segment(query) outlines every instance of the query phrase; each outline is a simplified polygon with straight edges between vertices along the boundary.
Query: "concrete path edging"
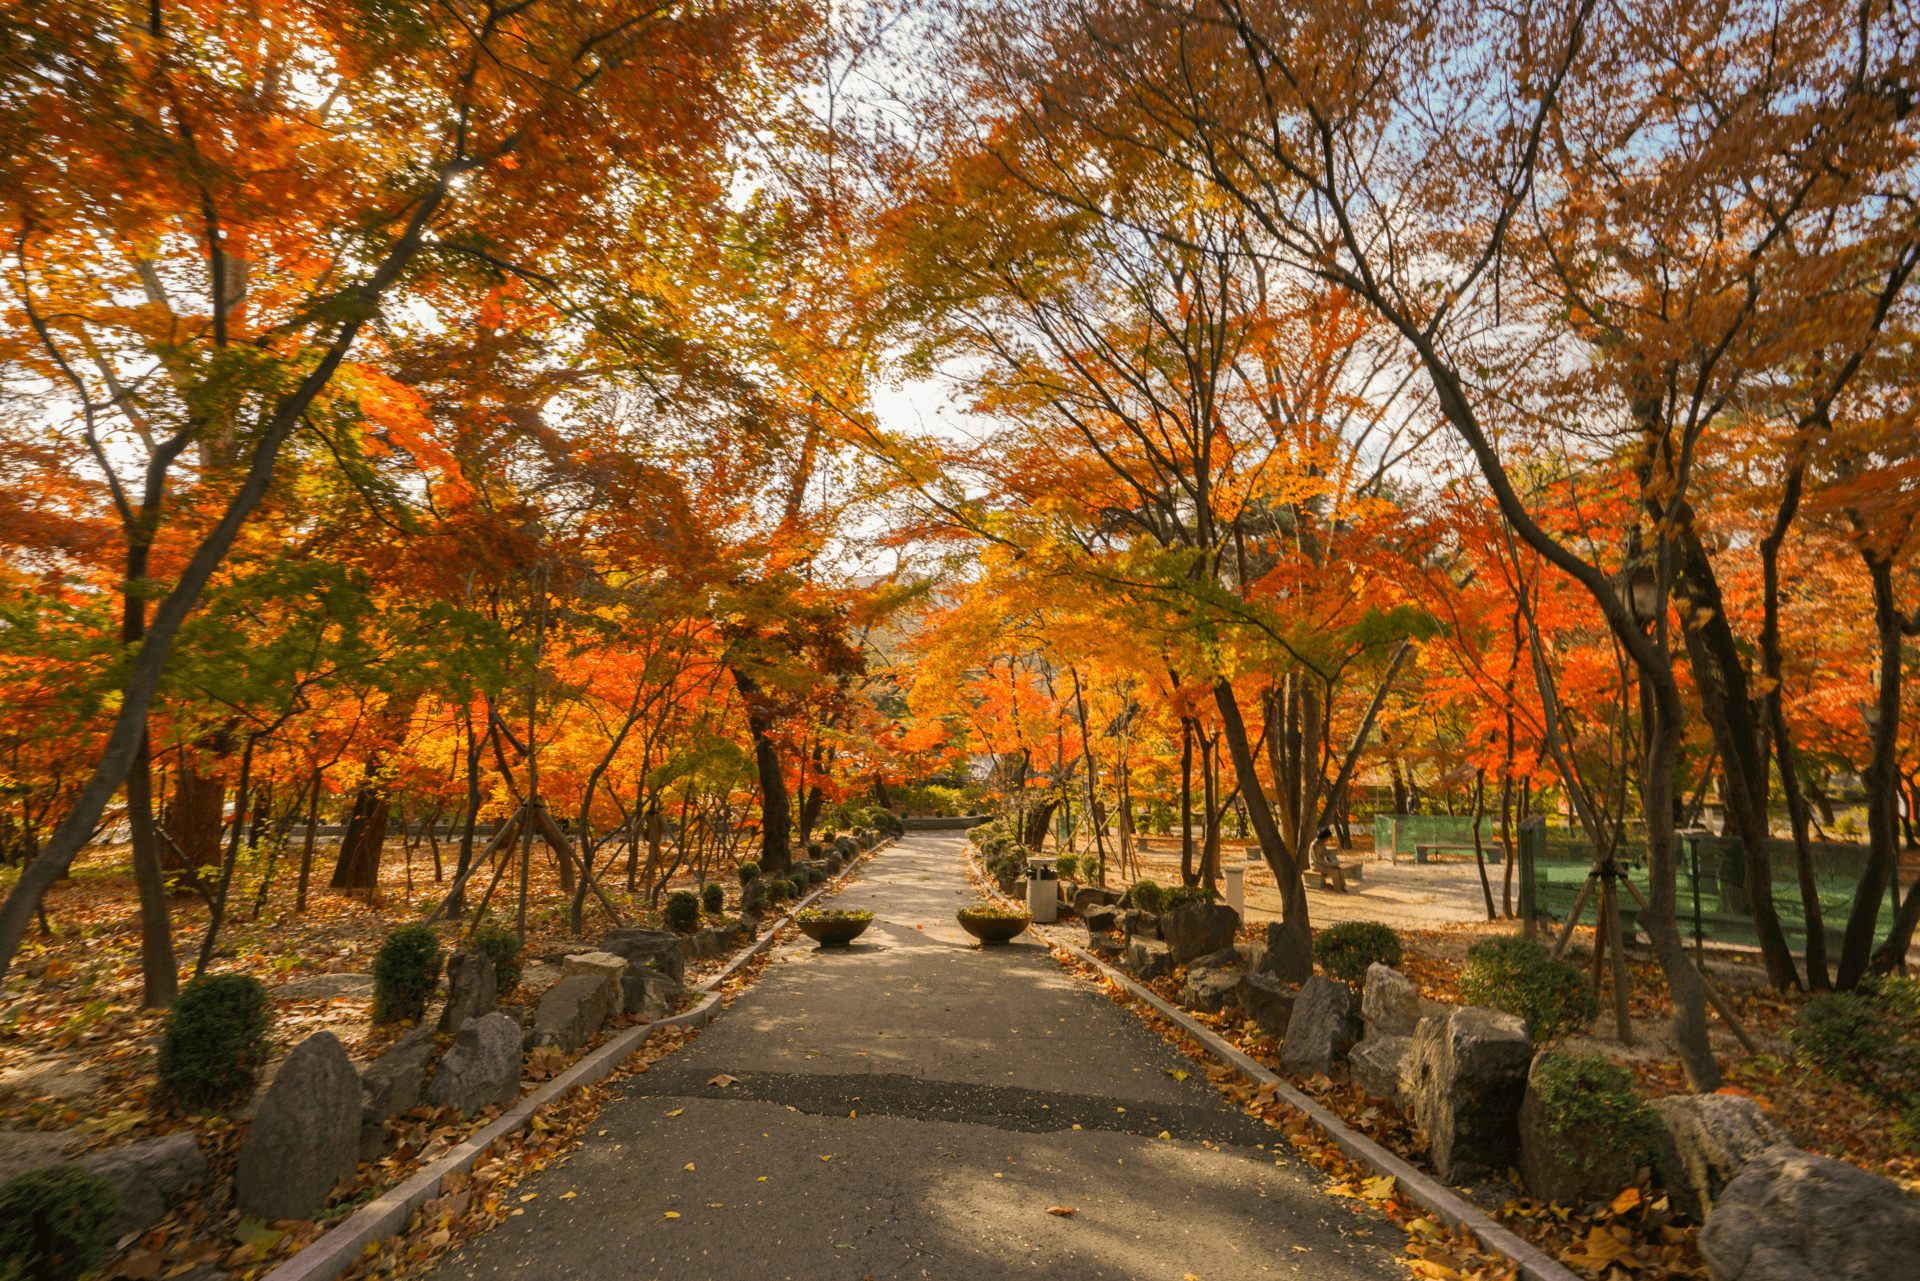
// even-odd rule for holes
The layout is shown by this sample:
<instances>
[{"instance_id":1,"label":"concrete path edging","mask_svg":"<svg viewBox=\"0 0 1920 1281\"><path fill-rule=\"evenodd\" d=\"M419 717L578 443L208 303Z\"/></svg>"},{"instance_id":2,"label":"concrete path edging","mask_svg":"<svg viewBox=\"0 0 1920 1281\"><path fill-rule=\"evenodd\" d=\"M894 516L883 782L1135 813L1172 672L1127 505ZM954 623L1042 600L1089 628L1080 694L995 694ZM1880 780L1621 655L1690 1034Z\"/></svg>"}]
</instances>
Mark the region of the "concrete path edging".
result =
<instances>
[{"instance_id":1,"label":"concrete path edging","mask_svg":"<svg viewBox=\"0 0 1920 1281\"><path fill-rule=\"evenodd\" d=\"M780 930L794 923L795 917L822 896L837 891L838 881L893 843L884 839L842 870L841 875L796 902L788 913L765 929L755 941L739 951L725 968L692 989L704 998L688 1011L627 1029L512 1106L496 1120L322 1234L314 1242L264 1275L264 1281L332 1281L359 1259L370 1244L402 1232L415 1209L437 1195L446 1174L469 1171L494 1142L527 1127L538 1108L576 1085L593 1084L606 1077L656 1030L670 1026L703 1027L721 1012L720 984L773 944Z\"/></svg>"}]
</instances>

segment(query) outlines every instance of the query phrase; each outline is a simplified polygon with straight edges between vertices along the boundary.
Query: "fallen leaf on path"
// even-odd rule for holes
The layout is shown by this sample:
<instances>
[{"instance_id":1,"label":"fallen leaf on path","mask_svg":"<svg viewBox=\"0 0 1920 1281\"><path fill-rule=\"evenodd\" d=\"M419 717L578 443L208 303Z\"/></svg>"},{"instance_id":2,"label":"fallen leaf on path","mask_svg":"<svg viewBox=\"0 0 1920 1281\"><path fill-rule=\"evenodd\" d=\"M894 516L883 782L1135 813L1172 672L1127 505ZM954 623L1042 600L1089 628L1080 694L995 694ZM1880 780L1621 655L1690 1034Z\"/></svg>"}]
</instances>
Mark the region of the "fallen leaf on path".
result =
<instances>
[{"instance_id":1,"label":"fallen leaf on path","mask_svg":"<svg viewBox=\"0 0 1920 1281\"><path fill-rule=\"evenodd\" d=\"M737 1079L729 1074L721 1073L710 1079L706 1084L728 1088L738 1084Z\"/></svg>"},{"instance_id":2,"label":"fallen leaf on path","mask_svg":"<svg viewBox=\"0 0 1920 1281\"><path fill-rule=\"evenodd\" d=\"M1048 1214L1060 1217L1071 1217L1076 1213L1076 1209L1072 1207L1056 1206L1049 1206L1046 1211Z\"/></svg>"},{"instance_id":3,"label":"fallen leaf on path","mask_svg":"<svg viewBox=\"0 0 1920 1281\"><path fill-rule=\"evenodd\" d=\"M683 1170L690 1171L695 1170L695 1164L689 1161L683 1168Z\"/></svg>"},{"instance_id":4,"label":"fallen leaf on path","mask_svg":"<svg viewBox=\"0 0 1920 1281\"><path fill-rule=\"evenodd\" d=\"M1163 1069L1169 1076L1178 1081L1184 1081L1189 1079L1190 1074L1184 1070L1180 1069Z\"/></svg>"},{"instance_id":5,"label":"fallen leaf on path","mask_svg":"<svg viewBox=\"0 0 1920 1281\"><path fill-rule=\"evenodd\" d=\"M668 1219L676 1219L681 1216L676 1212L668 1211L662 1216Z\"/></svg>"},{"instance_id":6,"label":"fallen leaf on path","mask_svg":"<svg viewBox=\"0 0 1920 1281\"><path fill-rule=\"evenodd\" d=\"M579 1194L575 1191L570 1191L563 1194L558 1199L573 1199Z\"/></svg>"},{"instance_id":7,"label":"fallen leaf on path","mask_svg":"<svg viewBox=\"0 0 1920 1281\"><path fill-rule=\"evenodd\" d=\"M684 1113L685 1109L681 1108L664 1114L669 1117L675 1117Z\"/></svg>"}]
</instances>

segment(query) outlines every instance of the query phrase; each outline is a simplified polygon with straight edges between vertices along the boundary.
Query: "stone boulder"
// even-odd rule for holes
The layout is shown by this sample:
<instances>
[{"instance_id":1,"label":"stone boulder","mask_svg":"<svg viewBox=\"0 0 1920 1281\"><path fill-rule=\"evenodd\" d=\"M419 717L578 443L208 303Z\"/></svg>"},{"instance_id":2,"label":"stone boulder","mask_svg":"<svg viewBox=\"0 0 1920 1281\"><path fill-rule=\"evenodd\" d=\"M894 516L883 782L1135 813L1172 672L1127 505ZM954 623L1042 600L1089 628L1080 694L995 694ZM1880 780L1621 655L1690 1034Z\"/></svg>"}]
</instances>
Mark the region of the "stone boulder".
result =
<instances>
[{"instance_id":1,"label":"stone boulder","mask_svg":"<svg viewBox=\"0 0 1920 1281\"><path fill-rule=\"evenodd\" d=\"M1172 972L1174 965L1171 949L1167 944L1154 939L1135 937L1127 947L1126 964L1135 979L1145 982Z\"/></svg>"},{"instance_id":2,"label":"stone boulder","mask_svg":"<svg viewBox=\"0 0 1920 1281\"><path fill-rule=\"evenodd\" d=\"M1430 1138L1429 1161L1445 1183L1462 1184L1490 1175L1501 1175L1517 1162L1518 1150L1518 1115L1533 1058L1533 1047L1519 1016L1480 1007L1457 1007L1422 1019L1414 1036L1408 1086L1414 1119Z\"/></svg>"},{"instance_id":3,"label":"stone boulder","mask_svg":"<svg viewBox=\"0 0 1920 1281\"><path fill-rule=\"evenodd\" d=\"M1115 930L1119 927L1120 911L1113 906L1098 905L1090 907L1081 914L1090 935L1104 934Z\"/></svg>"},{"instance_id":4,"label":"stone boulder","mask_svg":"<svg viewBox=\"0 0 1920 1281\"><path fill-rule=\"evenodd\" d=\"M1084 917L1090 909L1118 904L1122 896L1119 891L1105 887L1093 885L1085 885L1077 888L1073 893L1071 902L1076 913Z\"/></svg>"},{"instance_id":5,"label":"stone boulder","mask_svg":"<svg viewBox=\"0 0 1920 1281\"><path fill-rule=\"evenodd\" d=\"M1267 925L1266 951L1260 962L1259 972L1282 982L1298 986L1307 982L1314 972L1314 959L1310 934L1303 928L1276 921Z\"/></svg>"},{"instance_id":6,"label":"stone boulder","mask_svg":"<svg viewBox=\"0 0 1920 1281\"><path fill-rule=\"evenodd\" d=\"M1412 983L1398 971L1375 961L1368 967L1362 992L1360 1013L1368 1036L1381 1035L1411 1037L1417 1029L1421 1016L1420 999Z\"/></svg>"},{"instance_id":7,"label":"stone boulder","mask_svg":"<svg viewBox=\"0 0 1920 1281\"><path fill-rule=\"evenodd\" d=\"M1387 1099L1403 1110L1407 1103L1413 1040L1410 1035L1368 1035L1349 1052L1348 1063L1351 1082L1372 1096Z\"/></svg>"},{"instance_id":8,"label":"stone boulder","mask_svg":"<svg viewBox=\"0 0 1920 1281\"><path fill-rule=\"evenodd\" d=\"M743 912L760 912L766 907L766 882L764 878L757 876L750 879L743 884L741 894L741 907Z\"/></svg>"},{"instance_id":9,"label":"stone boulder","mask_svg":"<svg viewBox=\"0 0 1920 1281\"><path fill-rule=\"evenodd\" d=\"M1328 1073L1341 1049L1351 1005L1351 991L1344 983L1315 974L1300 988L1283 1041L1279 1069L1282 1073L1305 1076Z\"/></svg>"},{"instance_id":10,"label":"stone boulder","mask_svg":"<svg viewBox=\"0 0 1920 1281\"><path fill-rule=\"evenodd\" d=\"M1698 1236L1698 1246L1714 1281L1883 1281L1920 1274L1920 1202L1890 1181L1848 1164L1780 1143L1756 1155L1724 1189Z\"/></svg>"},{"instance_id":11,"label":"stone boulder","mask_svg":"<svg viewBox=\"0 0 1920 1281\"><path fill-rule=\"evenodd\" d=\"M670 932L632 928L609 931L602 941L602 950L618 955L629 963L668 974L678 982L684 982L686 957L680 936Z\"/></svg>"},{"instance_id":12,"label":"stone boulder","mask_svg":"<svg viewBox=\"0 0 1920 1281\"><path fill-rule=\"evenodd\" d=\"M118 1195L118 1205L107 1232L110 1239L145 1231L165 1216L170 1200L203 1177L208 1166L195 1135L187 1130L105 1151L91 1153L76 1162L79 1167L109 1180Z\"/></svg>"},{"instance_id":13,"label":"stone boulder","mask_svg":"<svg viewBox=\"0 0 1920 1281\"><path fill-rule=\"evenodd\" d=\"M447 961L448 996L436 1026L438 1033L455 1033L467 1020L491 1013L497 1008L499 995L496 969L488 954L477 949L455 951Z\"/></svg>"},{"instance_id":14,"label":"stone boulder","mask_svg":"<svg viewBox=\"0 0 1920 1281\"><path fill-rule=\"evenodd\" d=\"M1702 1222L1712 1212L1722 1191L1753 1158L1776 1146L1792 1143L1788 1133L1764 1113L1756 1101L1738 1096L1716 1095L1684 1095L1651 1100L1649 1104L1661 1118L1668 1132L1661 1172L1674 1208Z\"/></svg>"},{"instance_id":15,"label":"stone boulder","mask_svg":"<svg viewBox=\"0 0 1920 1281\"><path fill-rule=\"evenodd\" d=\"M1194 959L1187 963L1190 968L1200 968L1220 970L1239 970L1243 968L1243 961L1240 953L1235 947L1227 947Z\"/></svg>"},{"instance_id":16,"label":"stone boulder","mask_svg":"<svg viewBox=\"0 0 1920 1281\"><path fill-rule=\"evenodd\" d=\"M1160 917L1161 936L1172 949L1176 964L1185 965L1199 957L1231 948L1239 922L1239 914L1223 903L1197 901L1185 904Z\"/></svg>"},{"instance_id":17,"label":"stone boulder","mask_svg":"<svg viewBox=\"0 0 1920 1281\"><path fill-rule=\"evenodd\" d=\"M424 1092L424 1102L436 1106L447 1106L464 1113L489 1105L505 1108L518 1092L524 1062L521 1028L504 1013L498 1012L467 1023L457 1034Z\"/></svg>"},{"instance_id":18,"label":"stone boulder","mask_svg":"<svg viewBox=\"0 0 1920 1281\"><path fill-rule=\"evenodd\" d=\"M597 975L610 984L617 983L623 976L628 962L616 953L597 951L567 955L562 962L562 978L580 975Z\"/></svg>"},{"instance_id":19,"label":"stone boulder","mask_svg":"<svg viewBox=\"0 0 1920 1281\"><path fill-rule=\"evenodd\" d=\"M1128 945L1106 933L1093 933L1089 939L1089 949L1094 955L1111 964L1122 962Z\"/></svg>"},{"instance_id":20,"label":"stone boulder","mask_svg":"<svg viewBox=\"0 0 1920 1281\"><path fill-rule=\"evenodd\" d=\"M1156 914L1138 908L1125 910L1120 916L1120 928L1129 939L1140 937L1151 939L1161 939L1160 919Z\"/></svg>"},{"instance_id":21,"label":"stone boulder","mask_svg":"<svg viewBox=\"0 0 1920 1281\"><path fill-rule=\"evenodd\" d=\"M1241 967L1250 972L1258 972L1264 963L1268 948L1263 940L1253 940L1236 944L1236 948L1241 958Z\"/></svg>"},{"instance_id":22,"label":"stone boulder","mask_svg":"<svg viewBox=\"0 0 1920 1281\"><path fill-rule=\"evenodd\" d=\"M377 1059L361 1071L362 1107L359 1158L363 1162L377 1159L385 1145L387 1118L419 1105L426 1074L434 1053L434 1032L423 1025L407 1032Z\"/></svg>"},{"instance_id":23,"label":"stone boulder","mask_svg":"<svg viewBox=\"0 0 1920 1281\"><path fill-rule=\"evenodd\" d=\"M1236 986L1236 1001L1262 1033L1276 1040L1285 1040L1297 998L1297 990L1263 974L1250 973L1241 976Z\"/></svg>"},{"instance_id":24,"label":"stone boulder","mask_svg":"<svg viewBox=\"0 0 1920 1281\"><path fill-rule=\"evenodd\" d=\"M1536 1055L1518 1116L1519 1167L1526 1190L1533 1197L1572 1209L1611 1198L1634 1179L1644 1156L1614 1130L1587 1121L1555 1133L1552 1115L1539 1097L1538 1079L1542 1064L1552 1056L1543 1053Z\"/></svg>"},{"instance_id":25,"label":"stone boulder","mask_svg":"<svg viewBox=\"0 0 1920 1281\"><path fill-rule=\"evenodd\" d=\"M1237 989L1242 976L1238 972L1196 967L1188 968L1185 982L1179 994L1179 1003L1188 1008L1217 1014L1228 1005L1237 1003Z\"/></svg>"},{"instance_id":26,"label":"stone boulder","mask_svg":"<svg viewBox=\"0 0 1920 1281\"><path fill-rule=\"evenodd\" d=\"M591 1039L614 1010L616 987L602 974L578 974L563 979L548 990L535 1009L529 1030L525 1035L525 1048L553 1047L569 1055Z\"/></svg>"},{"instance_id":27,"label":"stone boulder","mask_svg":"<svg viewBox=\"0 0 1920 1281\"><path fill-rule=\"evenodd\" d=\"M295 1047L281 1066L258 1109L238 1156L235 1172L235 1203L241 1217L266 1220L307 1219L322 1209L339 1182L353 1173L358 1162L362 1116L362 1084L342 1044L329 1032L318 1032Z\"/></svg>"}]
</instances>

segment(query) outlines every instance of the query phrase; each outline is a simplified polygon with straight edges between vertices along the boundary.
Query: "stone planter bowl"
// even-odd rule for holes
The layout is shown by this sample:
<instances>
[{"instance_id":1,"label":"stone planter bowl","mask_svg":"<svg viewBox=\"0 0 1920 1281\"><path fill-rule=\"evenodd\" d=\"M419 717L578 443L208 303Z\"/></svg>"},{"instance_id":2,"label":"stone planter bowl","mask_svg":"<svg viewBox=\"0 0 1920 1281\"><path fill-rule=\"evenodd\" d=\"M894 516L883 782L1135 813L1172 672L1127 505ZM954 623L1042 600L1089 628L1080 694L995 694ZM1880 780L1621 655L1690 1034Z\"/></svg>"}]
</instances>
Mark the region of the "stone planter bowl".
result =
<instances>
[{"instance_id":1,"label":"stone planter bowl","mask_svg":"<svg viewBox=\"0 0 1920 1281\"><path fill-rule=\"evenodd\" d=\"M824 947L845 947L865 931L872 922L872 918L862 919L849 919L801 920L797 922L803 933Z\"/></svg>"},{"instance_id":2,"label":"stone planter bowl","mask_svg":"<svg viewBox=\"0 0 1920 1281\"><path fill-rule=\"evenodd\" d=\"M977 917L961 912L956 914L959 922L966 931L984 944L1005 943L1025 931L1031 922L1031 918L1027 916L1011 917Z\"/></svg>"}]
</instances>

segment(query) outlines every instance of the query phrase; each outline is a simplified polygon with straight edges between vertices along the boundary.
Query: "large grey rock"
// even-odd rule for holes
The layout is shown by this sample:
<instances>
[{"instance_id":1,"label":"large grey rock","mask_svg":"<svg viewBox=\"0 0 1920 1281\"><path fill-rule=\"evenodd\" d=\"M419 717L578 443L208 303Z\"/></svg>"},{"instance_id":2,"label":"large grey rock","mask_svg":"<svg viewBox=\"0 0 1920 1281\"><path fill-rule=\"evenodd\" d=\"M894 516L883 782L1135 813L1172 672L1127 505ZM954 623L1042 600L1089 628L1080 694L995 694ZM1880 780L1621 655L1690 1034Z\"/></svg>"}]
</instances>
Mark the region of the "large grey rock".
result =
<instances>
[{"instance_id":1,"label":"large grey rock","mask_svg":"<svg viewBox=\"0 0 1920 1281\"><path fill-rule=\"evenodd\" d=\"M376 1159L384 1147L387 1117L412 1109L420 1103L426 1074L434 1053L434 1031L423 1024L407 1032L376 1060L361 1071L362 1107L359 1159L364 1162Z\"/></svg>"},{"instance_id":2,"label":"large grey rock","mask_svg":"<svg viewBox=\"0 0 1920 1281\"><path fill-rule=\"evenodd\" d=\"M241 1216L269 1221L309 1218L321 1209L340 1181L351 1174L358 1162L362 1116L362 1086L345 1049L330 1032L318 1032L294 1048L282 1064L253 1119L238 1157L235 1173L236 1206Z\"/></svg>"},{"instance_id":3,"label":"large grey rock","mask_svg":"<svg viewBox=\"0 0 1920 1281\"><path fill-rule=\"evenodd\" d=\"M1306 1076L1328 1073L1341 1045L1351 1005L1351 991L1344 983L1315 974L1303 985L1297 997L1282 1046L1280 1072Z\"/></svg>"},{"instance_id":4,"label":"large grey rock","mask_svg":"<svg viewBox=\"0 0 1920 1281\"><path fill-rule=\"evenodd\" d=\"M764 878L757 876L743 883L741 895L741 907L743 912L757 912L763 910L766 905L766 882Z\"/></svg>"},{"instance_id":5,"label":"large grey rock","mask_svg":"<svg viewBox=\"0 0 1920 1281\"><path fill-rule=\"evenodd\" d=\"M650 1021L662 1019L673 1013L676 998L687 990L685 986L667 975L649 970L633 969L623 979L626 1012Z\"/></svg>"},{"instance_id":6,"label":"large grey rock","mask_svg":"<svg viewBox=\"0 0 1920 1281\"><path fill-rule=\"evenodd\" d=\"M670 932L639 929L622 929L609 932L602 940L602 950L621 956L631 964L636 964L668 974L677 981L684 982L686 953L683 949L681 936Z\"/></svg>"},{"instance_id":7,"label":"large grey rock","mask_svg":"<svg viewBox=\"0 0 1920 1281\"><path fill-rule=\"evenodd\" d=\"M1241 976L1236 987L1236 1000L1262 1033L1276 1040L1283 1040L1286 1036L1298 994L1296 989L1264 974L1252 973Z\"/></svg>"},{"instance_id":8,"label":"large grey rock","mask_svg":"<svg viewBox=\"0 0 1920 1281\"><path fill-rule=\"evenodd\" d=\"M454 1033L469 1019L492 1013L498 1006L499 996L496 969L489 956L481 949L455 951L447 961L448 997L436 1027L438 1033Z\"/></svg>"},{"instance_id":9,"label":"large grey rock","mask_svg":"<svg viewBox=\"0 0 1920 1281\"><path fill-rule=\"evenodd\" d=\"M1405 1108L1407 1101L1413 1037L1401 1035L1370 1035L1350 1050L1348 1061L1350 1080L1371 1096L1388 1099L1397 1107Z\"/></svg>"},{"instance_id":10,"label":"large grey rock","mask_svg":"<svg viewBox=\"0 0 1920 1281\"><path fill-rule=\"evenodd\" d=\"M1314 959L1310 934L1304 927L1277 921L1268 923L1265 956L1261 959L1259 972L1282 982L1299 986L1307 982L1314 972Z\"/></svg>"},{"instance_id":11,"label":"large grey rock","mask_svg":"<svg viewBox=\"0 0 1920 1281\"><path fill-rule=\"evenodd\" d=\"M1144 982L1172 972L1174 965L1171 950L1167 944L1154 939L1135 937L1128 946L1125 963L1135 979Z\"/></svg>"},{"instance_id":12,"label":"large grey rock","mask_svg":"<svg viewBox=\"0 0 1920 1281\"><path fill-rule=\"evenodd\" d=\"M1072 897L1072 905L1076 913L1084 917L1090 909L1117 904L1121 897L1120 892L1106 887L1089 885L1077 887Z\"/></svg>"},{"instance_id":13,"label":"large grey rock","mask_svg":"<svg viewBox=\"0 0 1920 1281\"><path fill-rule=\"evenodd\" d=\"M564 978L547 991L534 1011L531 1028L526 1035L527 1048L554 1047L569 1055L590 1040L614 1010L618 986L600 974L581 974Z\"/></svg>"},{"instance_id":14,"label":"large grey rock","mask_svg":"<svg viewBox=\"0 0 1920 1281\"><path fill-rule=\"evenodd\" d=\"M1414 1119L1430 1138L1429 1162L1444 1181L1459 1185L1489 1175L1500 1175L1517 1162L1519 1113L1534 1049L1519 1016L1480 1007L1455 1007L1444 1014L1423 1017L1414 1037L1409 1087Z\"/></svg>"},{"instance_id":15,"label":"large grey rock","mask_svg":"<svg viewBox=\"0 0 1920 1281\"><path fill-rule=\"evenodd\" d=\"M1539 1096L1539 1072L1552 1055L1543 1053L1536 1055L1518 1116L1519 1167L1526 1190L1535 1198L1575 1210L1596 1201L1609 1200L1634 1179L1642 1163L1652 1164L1655 1154L1636 1151L1630 1136L1608 1127L1585 1121L1555 1133L1553 1117Z\"/></svg>"},{"instance_id":16,"label":"large grey rock","mask_svg":"<svg viewBox=\"0 0 1920 1281\"><path fill-rule=\"evenodd\" d=\"M1156 914L1138 908L1125 910L1120 916L1120 928L1128 938L1144 937L1150 939L1157 939L1161 938L1160 919Z\"/></svg>"},{"instance_id":17,"label":"large grey rock","mask_svg":"<svg viewBox=\"0 0 1920 1281\"><path fill-rule=\"evenodd\" d=\"M75 1163L83 1169L106 1178L118 1193L118 1205L107 1234L111 1238L147 1231L165 1215L170 1199L203 1177L208 1167L194 1132L182 1131L166 1136L87 1155Z\"/></svg>"},{"instance_id":18,"label":"large grey rock","mask_svg":"<svg viewBox=\"0 0 1920 1281\"><path fill-rule=\"evenodd\" d=\"M1128 945L1106 933L1093 933L1089 939L1089 949L1094 955L1111 964L1122 962Z\"/></svg>"},{"instance_id":19,"label":"large grey rock","mask_svg":"<svg viewBox=\"0 0 1920 1281\"><path fill-rule=\"evenodd\" d=\"M1223 903L1197 901L1185 904L1160 917L1161 937L1172 947L1176 965L1184 965L1198 958L1233 946L1234 935L1239 925L1239 914Z\"/></svg>"},{"instance_id":20,"label":"large grey rock","mask_svg":"<svg viewBox=\"0 0 1920 1281\"><path fill-rule=\"evenodd\" d=\"M1179 995L1180 1003L1188 1008L1217 1014L1228 1005L1237 1003L1237 989L1242 976L1238 972L1200 967L1189 967L1186 980Z\"/></svg>"},{"instance_id":21,"label":"large grey rock","mask_svg":"<svg viewBox=\"0 0 1920 1281\"><path fill-rule=\"evenodd\" d=\"M1420 998L1412 983L1398 971L1377 961L1368 967L1363 988L1360 1013L1368 1035L1411 1036L1416 1030L1421 1017Z\"/></svg>"},{"instance_id":22,"label":"large grey rock","mask_svg":"<svg viewBox=\"0 0 1920 1281\"><path fill-rule=\"evenodd\" d=\"M373 980L370 974L332 973L296 979L271 990L275 998L311 1000L315 999L370 998L373 990Z\"/></svg>"},{"instance_id":23,"label":"large grey rock","mask_svg":"<svg viewBox=\"0 0 1920 1281\"><path fill-rule=\"evenodd\" d=\"M1734 1095L1684 1095L1653 1100L1649 1103L1666 1125L1668 1140L1662 1162L1663 1178L1674 1208L1702 1221L1711 1213L1723 1188L1739 1175L1747 1163L1772 1147L1791 1143L1791 1137L1752 1100Z\"/></svg>"},{"instance_id":24,"label":"large grey rock","mask_svg":"<svg viewBox=\"0 0 1920 1281\"><path fill-rule=\"evenodd\" d=\"M457 1034L425 1090L424 1101L435 1106L448 1106L464 1113L489 1105L503 1107L511 1103L519 1088L524 1061L521 1028L505 1013L497 1012L467 1023Z\"/></svg>"},{"instance_id":25,"label":"large grey rock","mask_svg":"<svg viewBox=\"0 0 1920 1281\"><path fill-rule=\"evenodd\" d=\"M1886 1281L1920 1275L1920 1203L1890 1181L1842 1162L1780 1143L1757 1154L1723 1190L1697 1239L1713 1281Z\"/></svg>"},{"instance_id":26,"label":"large grey rock","mask_svg":"<svg viewBox=\"0 0 1920 1281\"><path fill-rule=\"evenodd\" d=\"M1220 970L1239 970L1243 968L1242 956L1235 947L1227 947L1186 962L1190 968L1198 968Z\"/></svg>"},{"instance_id":27,"label":"large grey rock","mask_svg":"<svg viewBox=\"0 0 1920 1281\"><path fill-rule=\"evenodd\" d=\"M1111 905L1094 905L1085 910L1082 915L1090 935L1107 933L1119 928L1120 911Z\"/></svg>"}]
</instances>

